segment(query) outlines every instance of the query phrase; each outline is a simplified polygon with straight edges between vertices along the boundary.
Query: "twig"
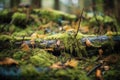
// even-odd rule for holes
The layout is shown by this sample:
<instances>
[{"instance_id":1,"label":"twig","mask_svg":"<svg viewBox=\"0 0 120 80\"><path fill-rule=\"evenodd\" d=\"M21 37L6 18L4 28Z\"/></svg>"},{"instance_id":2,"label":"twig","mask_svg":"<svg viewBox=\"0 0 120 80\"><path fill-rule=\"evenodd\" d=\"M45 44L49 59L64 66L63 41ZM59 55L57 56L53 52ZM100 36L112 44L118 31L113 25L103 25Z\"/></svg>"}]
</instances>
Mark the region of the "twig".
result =
<instances>
[{"instance_id":1,"label":"twig","mask_svg":"<svg viewBox=\"0 0 120 80\"><path fill-rule=\"evenodd\" d=\"M84 8L83 8L79 18L78 28L76 33L75 33L74 37L73 41L74 39L74 43L78 43L75 45L78 47L79 53L81 49L79 45L80 44L76 37L77 37L79 30L82 18L82 13L83 15ZM82 55L81 53L79 57L82 57ZM77 54L78 54L78 53L77 52Z\"/></svg>"},{"instance_id":2,"label":"twig","mask_svg":"<svg viewBox=\"0 0 120 80\"><path fill-rule=\"evenodd\" d=\"M81 14L79 18L78 28L76 34L75 33L74 38L76 38L77 34L78 34L81 22L82 18L82 15L84 11L84 9L83 7Z\"/></svg>"},{"instance_id":3,"label":"twig","mask_svg":"<svg viewBox=\"0 0 120 80\"><path fill-rule=\"evenodd\" d=\"M15 19L14 17L10 22L9 24L11 25L11 23L12 25Z\"/></svg>"},{"instance_id":4,"label":"twig","mask_svg":"<svg viewBox=\"0 0 120 80\"><path fill-rule=\"evenodd\" d=\"M89 76L97 69L103 65L101 64L99 64L97 65L90 70L87 74L87 76Z\"/></svg>"}]
</instances>

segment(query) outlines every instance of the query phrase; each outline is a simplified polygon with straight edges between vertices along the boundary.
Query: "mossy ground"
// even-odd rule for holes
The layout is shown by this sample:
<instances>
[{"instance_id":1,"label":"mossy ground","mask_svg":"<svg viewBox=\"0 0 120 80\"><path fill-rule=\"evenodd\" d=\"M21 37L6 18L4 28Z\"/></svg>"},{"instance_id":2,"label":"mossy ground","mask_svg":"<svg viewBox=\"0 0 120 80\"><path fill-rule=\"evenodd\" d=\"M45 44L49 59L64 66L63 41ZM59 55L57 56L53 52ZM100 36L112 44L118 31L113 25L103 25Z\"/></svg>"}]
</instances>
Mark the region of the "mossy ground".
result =
<instances>
[{"instance_id":1,"label":"mossy ground","mask_svg":"<svg viewBox=\"0 0 120 80\"><path fill-rule=\"evenodd\" d=\"M20 79L12 77L11 79L25 80L95 80L95 72L94 72L89 76L87 76L87 71L84 69L88 66L92 66L92 69L98 62L96 61L98 57L98 50L94 51L92 52L96 52L96 54L91 56L92 57L86 56L89 54L86 49L86 46L82 44L83 43L79 40L85 37L89 37L100 36L92 33L94 33L95 32L91 32L87 34L83 34L79 32L75 38L74 36L76 32L74 31L68 31L62 30L64 31L59 31L59 26L55 24L59 23L58 22L58 19L64 16L66 20L70 21L75 19L75 16L59 12L52 10L46 10L36 9L32 11L31 10L30 16L32 15L36 16L33 18L30 17L30 20L26 20L27 15L18 9L18 12L10 12L6 10L1 13L0 12L0 17L2 17L2 19L0 22L0 59L4 59L5 57L9 57L14 59L19 62L18 66L21 70L21 74L19 78ZM30 41L33 40L37 43L37 46L39 46L41 41L46 40L61 40L63 45L66 50L61 51L59 55L60 56L56 56L51 52L46 51L47 46L43 46L46 48L42 48L36 47L35 48L31 47L25 51L22 49L21 45L17 45L16 47L15 43L18 42ZM120 71L119 73L120 65L119 59L117 62L110 64L110 70L104 72L103 76L105 80L112 80L119 79ZM114 51L113 47L115 43L111 40L106 42L100 42L102 43L95 41L93 44L97 47L102 46L104 50L104 52L103 56L114 55L119 55L119 51L117 48L118 52ZM73 67L69 66L65 66L66 62L70 63L68 60L73 59L77 60L77 66ZM58 63L56 62L61 62L62 65L60 69L56 68L57 67L51 68L52 65ZM116 35L116 32L112 32L110 33L103 34L111 37ZM86 24L89 25L96 26L96 23L94 19L93 19L90 24ZM51 21L53 21L54 25L46 25ZM111 23L111 19L107 18L105 24L110 21ZM12 17L8 16L8 13L11 13ZM46 33L45 33L46 29L51 30ZM52 49L57 45L53 44ZM31 35L35 33L36 35L32 37ZM41 38L41 34L42 35L46 36ZM84 55L85 57L86 58L82 59L81 59ZM85 24L88 22L85 22L81 24ZM118 32L117 36L118 34L119 36L119 30ZM76 64L76 62L74 63L72 64ZM101 16L100 19L101 21ZM56 53L57 55L57 50Z\"/></svg>"}]
</instances>

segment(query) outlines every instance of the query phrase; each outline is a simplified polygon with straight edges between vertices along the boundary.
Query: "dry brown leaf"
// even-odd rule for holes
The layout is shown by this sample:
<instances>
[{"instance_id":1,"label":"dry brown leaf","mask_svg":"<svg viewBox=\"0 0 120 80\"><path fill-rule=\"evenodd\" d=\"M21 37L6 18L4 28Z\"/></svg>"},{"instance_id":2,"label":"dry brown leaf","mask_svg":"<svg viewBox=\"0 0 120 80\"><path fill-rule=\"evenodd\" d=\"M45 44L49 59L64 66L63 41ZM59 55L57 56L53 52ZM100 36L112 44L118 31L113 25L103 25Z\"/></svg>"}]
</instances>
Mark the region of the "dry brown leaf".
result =
<instances>
[{"instance_id":1,"label":"dry brown leaf","mask_svg":"<svg viewBox=\"0 0 120 80\"><path fill-rule=\"evenodd\" d=\"M38 38L45 38L47 36L42 34L41 35L36 32L31 35L31 40L34 40Z\"/></svg>"},{"instance_id":2,"label":"dry brown leaf","mask_svg":"<svg viewBox=\"0 0 120 80\"><path fill-rule=\"evenodd\" d=\"M38 33L37 38L45 38L47 36L42 34L40 36Z\"/></svg>"},{"instance_id":3,"label":"dry brown leaf","mask_svg":"<svg viewBox=\"0 0 120 80\"><path fill-rule=\"evenodd\" d=\"M102 57L103 53L103 51L104 50L100 49L97 51L99 52L99 56Z\"/></svg>"},{"instance_id":4,"label":"dry brown leaf","mask_svg":"<svg viewBox=\"0 0 120 80\"><path fill-rule=\"evenodd\" d=\"M30 49L28 45L29 44L23 43L21 46L22 50L25 51L29 51Z\"/></svg>"},{"instance_id":5,"label":"dry brown leaf","mask_svg":"<svg viewBox=\"0 0 120 80\"><path fill-rule=\"evenodd\" d=\"M6 57L4 60L0 61L0 65L12 65L13 64L18 65L18 62L11 58Z\"/></svg>"},{"instance_id":6,"label":"dry brown leaf","mask_svg":"<svg viewBox=\"0 0 120 80\"><path fill-rule=\"evenodd\" d=\"M72 60L68 60L65 64L65 66L68 66L73 68L77 67L78 63L78 61L74 59L70 59Z\"/></svg>"},{"instance_id":7,"label":"dry brown leaf","mask_svg":"<svg viewBox=\"0 0 120 80\"><path fill-rule=\"evenodd\" d=\"M80 27L80 31L83 33L88 33L89 31L89 26L82 26L84 27Z\"/></svg>"},{"instance_id":8,"label":"dry brown leaf","mask_svg":"<svg viewBox=\"0 0 120 80\"><path fill-rule=\"evenodd\" d=\"M35 43L34 39L31 39L30 42L32 45L35 45Z\"/></svg>"},{"instance_id":9,"label":"dry brown leaf","mask_svg":"<svg viewBox=\"0 0 120 80\"><path fill-rule=\"evenodd\" d=\"M69 31L76 32L76 30L71 28L69 29L67 29L66 32L71 32Z\"/></svg>"},{"instance_id":10,"label":"dry brown leaf","mask_svg":"<svg viewBox=\"0 0 120 80\"><path fill-rule=\"evenodd\" d=\"M33 40L37 38L38 38L39 34L36 32L34 32L31 36L31 40Z\"/></svg>"},{"instance_id":11,"label":"dry brown leaf","mask_svg":"<svg viewBox=\"0 0 120 80\"><path fill-rule=\"evenodd\" d=\"M106 34L110 36L114 34L113 33L112 31L107 31L107 33Z\"/></svg>"},{"instance_id":12,"label":"dry brown leaf","mask_svg":"<svg viewBox=\"0 0 120 80\"><path fill-rule=\"evenodd\" d=\"M113 64L120 60L120 56L118 55L111 55L107 56L105 59L104 57L104 61L110 64Z\"/></svg>"},{"instance_id":13,"label":"dry brown leaf","mask_svg":"<svg viewBox=\"0 0 120 80\"><path fill-rule=\"evenodd\" d=\"M63 25L63 30L68 31L66 30L72 29L71 26L67 25L65 25L64 27Z\"/></svg>"},{"instance_id":14,"label":"dry brown leaf","mask_svg":"<svg viewBox=\"0 0 120 80\"><path fill-rule=\"evenodd\" d=\"M93 67L91 64L89 67L88 65L85 69L85 71L89 72Z\"/></svg>"},{"instance_id":15,"label":"dry brown leaf","mask_svg":"<svg viewBox=\"0 0 120 80\"><path fill-rule=\"evenodd\" d=\"M85 43L87 47L89 47L93 45L90 41L89 39L86 39Z\"/></svg>"},{"instance_id":16,"label":"dry brown leaf","mask_svg":"<svg viewBox=\"0 0 120 80\"><path fill-rule=\"evenodd\" d=\"M50 51L54 51L54 49L52 48L46 48L43 50Z\"/></svg>"},{"instance_id":17,"label":"dry brown leaf","mask_svg":"<svg viewBox=\"0 0 120 80\"><path fill-rule=\"evenodd\" d=\"M78 23L80 22L76 21L78 22L72 21L72 25L71 25L73 29L77 30L78 28Z\"/></svg>"},{"instance_id":18,"label":"dry brown leaf","mask_svg":"<svg viewBox=\"0 0 120 80\"><path fill-rule=\"evenodd\" d=\"M95 75L97 79L102 80L103 80L102 73L103 72L99 69L97 69Z\"/></svg>"},{"instance_id":19,"label":"dry brown leaf","mask_svg":"<svg viewBox=\"0 0 120 80\"><path fill-rule=\"evenodd\" d=\"M54 23L51 21L43 25L40 25L38 28L38 30L42 30L41 29L43 30L47 28L51 28L52 27Z\"/></svg>"},{"instance_id":20,"label":"dry brown leaf","mask_svg":"<svg viewBox=\"0 0 120 80\"><path fill-rule=\"evenodd\" d=\"M50 65L50 68L55 69L60 69L65 67L60 65L62 65L62 63L60 62L56 62L58 63L54 63L51 67Z\"/></svg>"}]
</instances>

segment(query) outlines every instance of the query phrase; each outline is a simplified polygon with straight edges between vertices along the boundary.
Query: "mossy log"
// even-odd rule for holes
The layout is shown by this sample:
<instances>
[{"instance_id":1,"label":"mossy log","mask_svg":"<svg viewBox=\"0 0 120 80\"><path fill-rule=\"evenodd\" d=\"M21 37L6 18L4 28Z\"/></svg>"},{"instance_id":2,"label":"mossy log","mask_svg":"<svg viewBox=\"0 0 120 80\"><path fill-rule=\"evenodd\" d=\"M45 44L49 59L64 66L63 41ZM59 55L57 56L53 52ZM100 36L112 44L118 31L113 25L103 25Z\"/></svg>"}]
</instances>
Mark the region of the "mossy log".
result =
<instances>
[{"instance_id":1,"label":"mossy log","mask_svg":"<svg viewBox=\"0 0 120 80\"><path fill-rule=\"evenodd\" d=\"M83 46L86 51L87 51L88 55L89 56L94 55L98 55L98 50L101 49L105 52L103 53L107 53L108 54L112 52L119 52L120 38L120 36L113 36L110 38L109 36L104 36L106 35L102 36L88 37L80 39L80 42L82 42L82 45L79 46ZM55 54L56 55L61 55L59 54L63 51L67 51L66 52L70 53L70 49L66 49L66 46L64 44L60 43L60 45L57 45L57 40L45 40L38 42L36 41L34 45L34 46L39 48L44 49ZM86 38L87 39L94 45L89 46L88 47L85 43ZM29 44L29 47L33 48L31 42L32 41L26 40L28 41L24 41L28 46ZM17 46L20 46L22 43L22 41L18 42L15 42L16 47ZM76 54L74 53L76 53L74 45L73 45L72 49L73 47L72 53ZM84 55L84 52L83 53Z\"/></svg>"}]
</instances>

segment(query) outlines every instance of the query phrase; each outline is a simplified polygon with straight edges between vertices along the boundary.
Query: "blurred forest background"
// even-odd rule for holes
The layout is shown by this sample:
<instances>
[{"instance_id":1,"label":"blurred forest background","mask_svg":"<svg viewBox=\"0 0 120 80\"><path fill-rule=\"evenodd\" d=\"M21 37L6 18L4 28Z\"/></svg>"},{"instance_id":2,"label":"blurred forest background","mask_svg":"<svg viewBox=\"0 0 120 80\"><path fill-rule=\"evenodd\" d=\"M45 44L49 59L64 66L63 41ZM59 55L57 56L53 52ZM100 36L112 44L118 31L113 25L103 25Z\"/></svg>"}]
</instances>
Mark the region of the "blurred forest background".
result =
<instances>
[{"instance_id":1,"label":"blurred forest background","mask_svg":"<svg viewBox=\"0 0 120 80\"><path fill-rule=\"evenodd\" d=\"M0 10L5 9L17 8L18 7L22 4L30 5L32 9L33 8L51 8L62 11L70 13L75 13L78 9L78 11L82 9L84 6L85 10L85 11L90 12L88 13L93 12L93 10L100 13L100 14L104 14L103 13L111 16L114 15L115 15L116 18L119 22L120 20L120 14L119 16L120 10L120 5L119 7L120 0L0 0Z\"/></svg>"}]
</instances>

